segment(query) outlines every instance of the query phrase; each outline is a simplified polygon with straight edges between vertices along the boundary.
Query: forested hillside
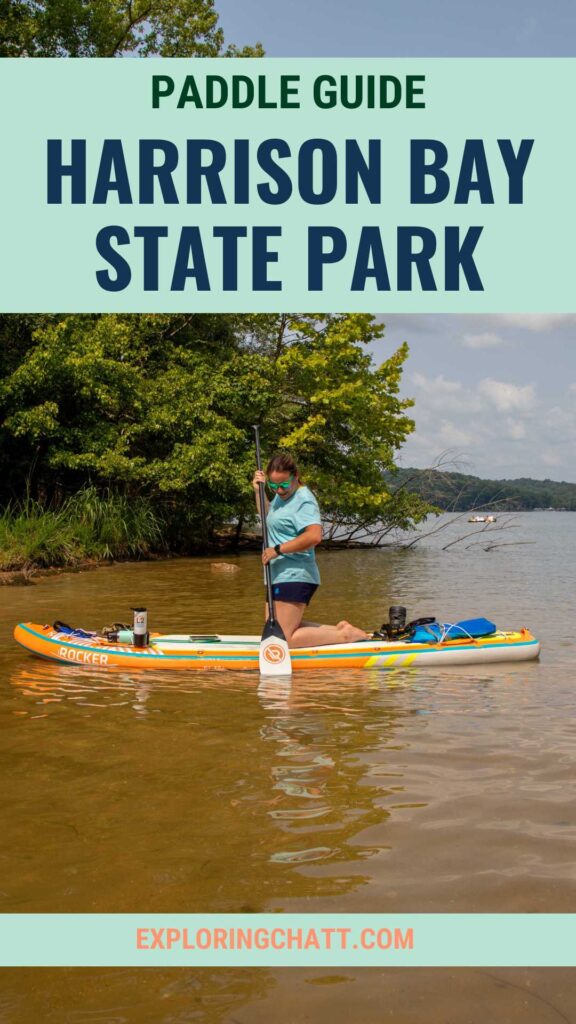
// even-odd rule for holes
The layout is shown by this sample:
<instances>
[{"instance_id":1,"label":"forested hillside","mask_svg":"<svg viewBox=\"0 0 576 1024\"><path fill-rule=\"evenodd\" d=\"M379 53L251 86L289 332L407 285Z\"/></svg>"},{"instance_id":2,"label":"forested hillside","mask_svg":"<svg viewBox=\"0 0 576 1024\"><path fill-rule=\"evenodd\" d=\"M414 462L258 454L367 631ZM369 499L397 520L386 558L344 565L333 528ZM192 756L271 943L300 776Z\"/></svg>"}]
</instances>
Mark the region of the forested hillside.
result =
<instances>
[{"instance_id":1,"label":"forested hillside","mask_svg":"<svg viewBox=\"0 0 576 1024\"><path fill-rule=\"evenodd\" d=\"M440 470L422 470L411 468L403 468L395 475L395 484L419 496L424 500L444 510L464 511L487 506L502 507L510 511L539 509L546 508L576 510L576 483L521 478L508 480L484 479L475 476Z\"/></svg>"}]
</instances>

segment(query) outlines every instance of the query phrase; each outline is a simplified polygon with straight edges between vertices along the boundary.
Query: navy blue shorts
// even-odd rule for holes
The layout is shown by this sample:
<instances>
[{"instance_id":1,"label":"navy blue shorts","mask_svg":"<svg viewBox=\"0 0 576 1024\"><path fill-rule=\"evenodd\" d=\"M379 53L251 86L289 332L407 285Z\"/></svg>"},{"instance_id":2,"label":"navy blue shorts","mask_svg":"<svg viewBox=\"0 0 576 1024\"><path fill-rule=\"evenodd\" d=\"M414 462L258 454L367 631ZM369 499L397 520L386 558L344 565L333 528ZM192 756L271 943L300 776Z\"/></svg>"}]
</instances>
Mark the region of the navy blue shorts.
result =
<instances>
[{"instance_id":1,"label":"navy blue shorts","mask_svg":"<svg viewBox=\"0 0 576 1024\"><path fill-rule=\"evenodd\" d=\"M302 603L308 605L319 585L306 582L296 582L280 582L272 585L273 599L289 603Z\"/></svg>"}]
</instances>

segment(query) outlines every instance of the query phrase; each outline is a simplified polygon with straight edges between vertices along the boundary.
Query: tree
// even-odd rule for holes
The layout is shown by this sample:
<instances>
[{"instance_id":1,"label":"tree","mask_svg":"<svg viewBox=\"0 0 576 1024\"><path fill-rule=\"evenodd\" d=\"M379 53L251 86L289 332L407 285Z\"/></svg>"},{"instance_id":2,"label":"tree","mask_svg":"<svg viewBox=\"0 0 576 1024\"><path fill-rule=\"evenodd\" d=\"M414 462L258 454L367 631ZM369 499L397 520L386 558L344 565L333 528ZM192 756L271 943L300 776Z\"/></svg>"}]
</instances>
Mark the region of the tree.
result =
<instances>
[{"instance_id":1,"label":"tree","mask_svg":"<svg viewBox=\"0 0 576 1024\"><path fill-rule=\"evenodd\" d=\"M213 525L230 518L247 481L225 472L225 460L235 459L245 440L223 409L220 413L214 401L215 385L237 347L233 317L143 315L139 316L91 315L45 318L45 325L38 327L20 365L0 383L0 419L4 421L2 435L3 485L11 489L5 496L19 496L26 488L36 495L58 500L89 482L129 495L148 494L167 509L172 520L186 519L202 544Z\"/></svg>"},{"instance_id":2,"label":"tree","mask_svg":"<svg viewBox=\"0 0 576 1024\"><path fill-rule=\"evenodd\" d=\"M358 531L378 523L402 526L421 520L431 507L405 490L395 497L384 481L384 473L394 468L394 454L414 425L405 413L412 403L398 396L406 345L376 368L365 345L381 336L383 328L367 316L145 315L109 315L40 317L18 363L0 382L0 490L18 496L28 487L33 493L59 499L88 482L129 495L146 495L159 504L184 546L203 545L214 529L234 519L255 518L251 479L254 462L252 424L261 423L265 456L280 448L293 451L320 499L325 516L335 528Z\"/></svg>"},{"instance_id":3,"label":"tree","mask_svg":"<svg viewBox=\"0 0 576 1024\"><path fill-rule=\"evenodd\" d=\"M267 413L267 434L273 446L292 450L312 478L326 517L333 525L332 533L354 530L358 533L381 522L402 526L422 518L431 508L413 495L399 495L396 503L384 482L384 474L393 470L395 453L414 428L414 422L405 414L414 402L398 398L402 368L409 351L406 344L376 368L365 346L381 338L385 327L368 314L347 315L267 318L257 326L266 328L267 341L256 336L255 347L271 360L281 400L273 403Z\"/></svg>"},{"instance_id":4,"label":"tree","mask_svg":"<svg viewBox=\"0 0 576 1024\"><path fill-rule=\"evenodd\" d=\"M261 44L240 49L232 45L225 48L223 31L218 26L218 16L212 0L0 0L0 57L117 57L125 55L176 57L263 56Z\"/></svg>"}]
</instances>

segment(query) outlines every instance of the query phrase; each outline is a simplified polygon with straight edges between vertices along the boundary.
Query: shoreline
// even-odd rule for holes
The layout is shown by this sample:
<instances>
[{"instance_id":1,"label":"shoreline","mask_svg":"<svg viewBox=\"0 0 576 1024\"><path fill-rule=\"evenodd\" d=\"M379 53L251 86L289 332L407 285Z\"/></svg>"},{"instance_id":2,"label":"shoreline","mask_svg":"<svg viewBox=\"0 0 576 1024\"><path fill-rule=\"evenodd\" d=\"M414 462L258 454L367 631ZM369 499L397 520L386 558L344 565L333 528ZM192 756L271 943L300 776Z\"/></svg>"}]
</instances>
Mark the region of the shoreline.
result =
<instances>
[{"instance_id":1,"label":"shoreline","mask_svg":"<svg viewBox=\"0 0 576 1024\"><path fill-rule=\"evenodd\" d=\"M233 546L226 545L226 536L221 537L210 547L205 550L187 554L168 553L164 554L152 554L138 558L94 559L87 559L74 564L58 566L44 567L34 565L10 570L0 570L0 588L6 586L33 586L39 579L66 574L76 574L104 567L125 564L139 564L143 562L160 562L194 558L216 558L224 556L235 557L239 555L259 552L261 545L261 539L259 535L246 534L241 537L239 543ZM320 550L340 551L358 549L374 550L375 545L358 541L343 542L332 541L320 545ZM214 564L229 565L223 560Z\"/></svg>"}]
</instances>

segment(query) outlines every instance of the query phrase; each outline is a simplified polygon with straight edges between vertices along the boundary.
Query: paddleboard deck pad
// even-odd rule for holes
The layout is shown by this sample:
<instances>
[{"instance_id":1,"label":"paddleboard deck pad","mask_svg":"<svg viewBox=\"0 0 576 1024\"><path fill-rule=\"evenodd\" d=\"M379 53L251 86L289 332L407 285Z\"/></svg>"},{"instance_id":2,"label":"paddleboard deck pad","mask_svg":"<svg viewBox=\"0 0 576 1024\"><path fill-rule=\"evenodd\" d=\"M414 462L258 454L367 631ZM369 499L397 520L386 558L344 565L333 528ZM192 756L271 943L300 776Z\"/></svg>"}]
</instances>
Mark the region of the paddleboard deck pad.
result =
<instances>
[{"instance_id":1,"label":"paddleboard deck pad","mask_svg":"<svg viewBox=\"0 0 576 1024\"><path fill-rule=\"evenodd\" d=\"M27 622L15 626L14 638L26 650L44 659L64 664L111 670L217 670L258 671L260 637L232 635L169 635L151 634L149 645L142 648L111 641L96 634L72 636L51 626ZM420 643L374 639L348 644L291 649L292 671L347 669L375 669L384 670L412 667L441 667L452 664L465 665L526 661L537 659L541 643L525 628L518 631L501 631L476 639L467 638L446 640L440 643Z\"/></svg>"}]
</instances>

